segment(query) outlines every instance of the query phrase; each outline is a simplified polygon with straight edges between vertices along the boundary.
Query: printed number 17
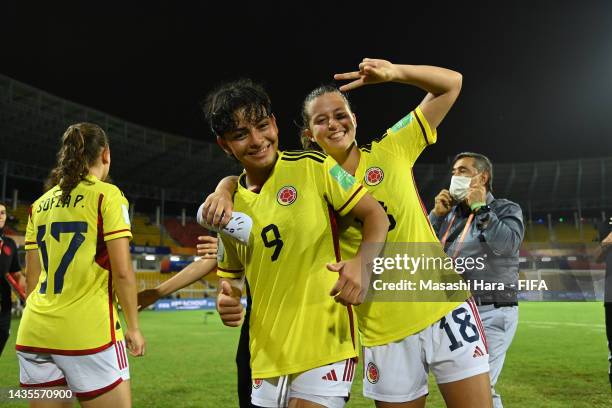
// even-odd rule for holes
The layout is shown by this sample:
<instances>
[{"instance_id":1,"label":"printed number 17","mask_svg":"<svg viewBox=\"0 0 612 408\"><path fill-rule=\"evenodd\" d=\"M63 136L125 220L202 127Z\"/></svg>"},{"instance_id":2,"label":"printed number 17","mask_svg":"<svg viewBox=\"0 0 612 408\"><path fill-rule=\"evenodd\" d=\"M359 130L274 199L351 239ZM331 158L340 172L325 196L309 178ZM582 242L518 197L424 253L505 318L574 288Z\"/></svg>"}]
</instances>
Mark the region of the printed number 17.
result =
<instances>
[{"instance_id":1,"label":"printed number 17","mask_svg":"<svg viewBox=\"0 0 612 408\"><path fill-rule=\"evenodd\" d=\"M60 235L64 233L75 233L56 270L54 278L54 289L53 294L61 294L64 283L64 277L68 267L74 258L76 252L85 240L83 233L87 233L88 224L85 222L55 222L51 224L51 235L56 241L60 242ZM37 238L37 242L41 252L44 268L47 274L46 279L42 282L39 293L47 293L47 283L50 272L48 268L48 255L46 243L43 238L46 232L46 225L38 226Z\"/></svg>"}]
</instances>

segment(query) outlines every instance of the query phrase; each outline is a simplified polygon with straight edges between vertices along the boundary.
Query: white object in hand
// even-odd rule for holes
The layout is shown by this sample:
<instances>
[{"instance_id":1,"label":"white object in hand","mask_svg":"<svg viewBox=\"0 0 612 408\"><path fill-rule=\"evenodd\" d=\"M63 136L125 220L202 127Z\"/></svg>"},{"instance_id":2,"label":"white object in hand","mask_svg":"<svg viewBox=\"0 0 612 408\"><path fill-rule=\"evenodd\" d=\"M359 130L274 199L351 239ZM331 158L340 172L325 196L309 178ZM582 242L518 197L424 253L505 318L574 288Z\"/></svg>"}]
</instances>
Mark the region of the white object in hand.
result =
<instances>
[{"instance_id":1,"label":"white object in hand","mask_svg":"<svg viewBox=\"0 0 612 408\"><path fill-rule=\"evenodd\" d=\"M248 246L250 233L253 225L251 217L244 213L238 212L233 212L230 220L226 226L221 229L208 224L202 216L202 211L203 203L198 210L197 219L198 223L207 229L211 230L236 240Z\"/></svg>"}]
</instances>

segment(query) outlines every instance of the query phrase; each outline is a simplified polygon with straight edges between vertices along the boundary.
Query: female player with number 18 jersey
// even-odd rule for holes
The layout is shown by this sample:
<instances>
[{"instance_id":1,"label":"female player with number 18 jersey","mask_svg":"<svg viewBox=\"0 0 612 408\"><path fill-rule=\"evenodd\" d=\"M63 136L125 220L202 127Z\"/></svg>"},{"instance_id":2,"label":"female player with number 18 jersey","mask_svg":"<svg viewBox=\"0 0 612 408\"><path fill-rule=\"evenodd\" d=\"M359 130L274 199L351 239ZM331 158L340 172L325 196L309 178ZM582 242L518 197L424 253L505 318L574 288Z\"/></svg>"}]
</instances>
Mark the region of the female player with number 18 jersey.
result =
<instances>
[{"instance_id":1,"label":"female player with number 18 jersey","mask_svg":"<svg viewBox=\"0 0 612 408\"><path fill-rule=\"evenodd\" d=\"M363 181L374 198L381 202L392 222L387 237L387 256L422 254L433 259L446 259L443 249L429 224L421 203L412 174L412 167L425 147L437 141L436 129L451 108L460 91L462 78L457 72L432 66L398 65L385 60L365 58L357 71L335 75L335 80L351 80L339 89L325 86L315 89L304 100L302 116L304 126L301 136L304 148L319 148L332 157L350 174ZM377 408L421 408L425 406L428 389L428 371L432 371L448 408L491 407L491 399L487 347L476 307L465 290L440 292L421 290L415 298L392 290L380 291L370 288L370 297L355 309L363 347L364 380L363 395L374 400ZM345 95L340 91L348 91L366 85L386 82L396 82L419 87L428 93L415 109L387 131L382 138L359 148L356 142L357 121ZM411 272L411 280L417 284L428 281L454 285L462 279L451 269L422 265ZM360 241L359 224L346 217L339 222L342 257L351 257Z\"/></svg>"}]
</instances>

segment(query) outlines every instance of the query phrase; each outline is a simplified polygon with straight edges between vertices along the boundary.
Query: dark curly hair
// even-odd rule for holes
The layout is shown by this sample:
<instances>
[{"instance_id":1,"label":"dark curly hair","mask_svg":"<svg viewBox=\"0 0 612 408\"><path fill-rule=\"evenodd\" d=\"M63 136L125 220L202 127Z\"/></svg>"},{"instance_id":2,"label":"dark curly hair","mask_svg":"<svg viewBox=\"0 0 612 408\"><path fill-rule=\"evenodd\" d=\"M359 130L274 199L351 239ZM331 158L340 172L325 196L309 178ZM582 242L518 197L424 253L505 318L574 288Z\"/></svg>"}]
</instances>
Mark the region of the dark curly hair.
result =
<instances>
[{"instance_id":1,"label":"dark curly hair","mask_svg":"<svg viewBox=\"0 0 612 408\"><path fill-rule=\"evenodd\" d=\"M220 137L227 133L236 129L238 125L238 120L237 113L242 112L245 119L252 123L256 123L269 116L272 115L272 107L270 98L263 86L248 79L240 79L235 81L226 83L221 85L209 93L202 104L202 109L214 135Z\"/></svg>"},{"instance_id":2,"label":"dark curly hair","mask_svg":"<svg viewBox=\"0 0 612 408\"><path fill-rule=\"evenodd\" d=\"M303 148L309 150L315 150L322 151L321 147L317 143L312 141L307 137L305 136L305 132L309 127L310 117L308 113L308 105L317 98L328 93L336 93L342 96L348 107L351 108L349 100L346 94L342 92L336 87L330 84L326 84L318 87L309 93L305 98L302 104L301 115L301 124L299 124L299 135Z\"/></svg>"},{"instance_id":3,"label":"dark curly hair","mask_svg":"<svg viewBox=\"0 0 612 408\"><path fill-rule=\"evenodd\" d=\"M57 155L57 163L54 169L52 169L48 178L45 184L45 192L58 184L62 192L62 201L68 198L71 192L89 173L89 167L95 164L102 150L108 146L108 140L106 134L99 126L89 123L79 123L69 126L62 137L62 145Z\"/></svg>"}]
</instances>

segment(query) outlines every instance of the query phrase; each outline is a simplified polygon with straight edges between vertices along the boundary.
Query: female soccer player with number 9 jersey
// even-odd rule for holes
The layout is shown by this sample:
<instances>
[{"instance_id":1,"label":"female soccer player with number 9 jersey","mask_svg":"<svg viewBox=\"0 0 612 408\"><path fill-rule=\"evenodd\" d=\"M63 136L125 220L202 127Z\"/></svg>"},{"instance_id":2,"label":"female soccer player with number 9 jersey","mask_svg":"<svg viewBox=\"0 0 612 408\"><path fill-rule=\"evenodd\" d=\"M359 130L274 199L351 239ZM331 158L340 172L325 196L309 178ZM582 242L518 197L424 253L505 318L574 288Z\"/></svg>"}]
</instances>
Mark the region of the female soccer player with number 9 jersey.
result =
<instances>
[{"instance_id":1,"label":"female soccer player with number 9 jersey","mask_svg":"<svg viewBox=\"0 0 612 408\"><path fill-rule=\"evenodd\" d=\"M126 348L134 356L144 355L144 339L139 330L136 302L136 281L131 266L129 247L131 231L127 200L117 187L104 181L108 176L110 165L110 152L106 135L100 127L87 123L79 123L69 127L64 134L56 168L52 172L46 187L50 189L31 206L26 235L26 251L27 303L18 332L16 345L20 367L20 382L22 387L43 387L68 386L85 407L129 407L131 403L128 362ZM119 298L128 326L124 337L115 302L115 293Z\"/></svg>"},{"instance_id":2,"label":"female soccer player with number 9 jersey","mask_svg":"<svg viewBox=\"0 0 612 408\"><path fill-rule=\"evenodd\" d=\"M360 254L339 264L334 243L330 206L342 215L350 214L364 223L363 241L369 248L382 246L388 229L388 220L380 205L347 173L331 158L321 152L278 152L278 131L270 100L263 88L249 81L237 81L222 86L208 96L204 111L221 147L242 163L245 169L235 196L236 209L251 215L253 223L248 247L222 237L225 250L218 266L218 275L224 279L218 301L218 310L225 324L236 326L241 322L241 313L238 292L234 298L228 283L247 278L252 299L252 311L250 317L250 346L253 377L258 379L253 386L252 401L254 405L268 407L298 406L303 407L343 407L349 394L354 372L355 347L350 312L338 303L358 303L364 297ZM368 248L361 248L365 259L374 257ZM333 274L325 265L332 263L338 267Z\"/></svg>"}]
</instances>

